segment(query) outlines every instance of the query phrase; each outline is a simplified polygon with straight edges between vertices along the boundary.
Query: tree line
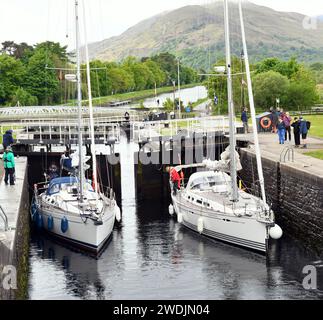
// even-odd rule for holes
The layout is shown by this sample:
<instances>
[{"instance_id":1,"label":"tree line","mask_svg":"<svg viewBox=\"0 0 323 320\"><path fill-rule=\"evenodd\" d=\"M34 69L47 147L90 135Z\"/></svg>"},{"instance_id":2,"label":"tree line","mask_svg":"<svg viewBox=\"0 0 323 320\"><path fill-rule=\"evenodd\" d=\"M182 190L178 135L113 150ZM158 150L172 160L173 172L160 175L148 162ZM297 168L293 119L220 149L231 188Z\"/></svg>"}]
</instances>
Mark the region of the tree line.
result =
<instances>
[{"instance_id":1,"label":"tree line","mask_svg":"<svg viewBox=\"0 0 323 320\"><path fill-rule=\"evenodd\" d=\"M65 73L74 73L75 65L75 56L67 51L67 47L55 42L48 41L31 46L26 43L17 44L11 41L2 42L2 47L0 51L0 105L15 105L19 102L22 106L62 104L76 97L76 84L65 80ZM120 62L107 62L96 60L90 62L92 83L91 87L93 97L99 97L166 86L172 86L174 82L177 83L178 73L178 62L175 56L169 53L162 53L154 56L140 59L129 57ZM197 71L180 63L180 79L182 84L188 84L201 81ZM85 65L82 65L82 88L83 98L87 98L86 76Z\"/></svg>"},{"instance_id":2,"label":"tree line","mask_svg":"<svg viewBox=\"0 0 323 320\"><path fill-rule=\"evenodd\" d=\"M298 110L307 109L319 102L319 96L317 88L319 73L322 76L323 65L319 64L314 64L308 67L300 63L293 56L289 61L284 61L275 57L265 59L251 66L255 104L257 109L262 110L267 110L278 105L287 110ZM243 60L235 55L232 59L233 87L234 91L234 102L237 110L242 109L248 106L248 97L246 76L240 73L245 73ZM208 88L209 96L212 99L217 96L217 108L226 108L227 104L227 88L226 77L220 77L211 77L204 82ZM224 66L226 61L222 60L217 63L218 66Z\"/></svg>"}]
</instances>

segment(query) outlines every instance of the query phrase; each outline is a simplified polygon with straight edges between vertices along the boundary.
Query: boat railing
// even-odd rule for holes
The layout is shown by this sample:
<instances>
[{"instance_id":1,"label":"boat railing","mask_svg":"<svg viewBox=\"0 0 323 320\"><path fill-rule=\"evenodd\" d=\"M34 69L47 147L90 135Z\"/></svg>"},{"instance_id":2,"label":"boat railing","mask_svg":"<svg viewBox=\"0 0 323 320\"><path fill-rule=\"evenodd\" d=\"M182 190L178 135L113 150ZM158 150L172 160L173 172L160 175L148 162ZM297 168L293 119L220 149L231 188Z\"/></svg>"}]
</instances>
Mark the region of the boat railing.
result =
<instances>
[{"instance_id":1,"label":"boat railing","mask_svg":"<svg viewBox=\"0 0 323 320\"><path fill-rule=\"evenodd\" d=\"M40 195L38 194L40 193L47 190L48 188L49 181L48 183L48 181L46 182L42 182L34 184L34 191L36 195Z\"/></svg>"},{"instance_id":2,"label":"boat railing","mask_svg":"<svg viewBox=\"0 0 323 320\"><path fill-rule=\"evenodd\" d=\"M4 223L4 230L5 232L9 230L9 225L8 218L4 210L0 204L0 216Z\"/></svg>"},{"instance_id":3,"label":"boat railing","mask_svg":"<svg viewBox=\"0 0 323 320\"><path fill-rule=\"evenodd\" d=\"M185 135L186 138L193 138L193 134L196 133L206 134L207 133L216 131L226 133L228 129L228 118L221 116L219 117L189 118L183 119L173 119L154 121L146 121L132 122L133 139L139 141L139 142L158 137L166 136L173 137L180 135Z\"/></svg>"},{"instance_id":4,"label":"boat railing","mask_svg":"<svg viewBox=\"0 0 323 320\"><path fill-rule=\"evenodd\" d=\"M115 193L112 187L106 186L102 186L103 190L103 194L107 196L109 198L107 199L114 200L116 199L116 197Z\"/></svg>"}]
</instances>

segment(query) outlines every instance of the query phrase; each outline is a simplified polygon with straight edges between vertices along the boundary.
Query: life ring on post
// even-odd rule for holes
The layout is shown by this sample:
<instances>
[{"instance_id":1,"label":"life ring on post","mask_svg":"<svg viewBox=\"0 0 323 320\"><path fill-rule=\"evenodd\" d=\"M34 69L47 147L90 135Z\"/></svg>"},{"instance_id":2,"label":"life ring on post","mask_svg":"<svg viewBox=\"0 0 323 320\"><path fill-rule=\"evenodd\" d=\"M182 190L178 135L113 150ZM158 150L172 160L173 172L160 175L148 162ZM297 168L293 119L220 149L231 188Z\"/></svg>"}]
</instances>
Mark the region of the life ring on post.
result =
<instances>
[{"instance_id":1,"label":"life ring on post","mask_svg":"<svg viewBox=\"0 0 323 320\"><path fill-rule=\"evenodd\" d=\"M265 117L261 119L260 124L263 129L268 129L272 126L272 122L270 118L266 117Z\"/></svg>"}]
</instances>

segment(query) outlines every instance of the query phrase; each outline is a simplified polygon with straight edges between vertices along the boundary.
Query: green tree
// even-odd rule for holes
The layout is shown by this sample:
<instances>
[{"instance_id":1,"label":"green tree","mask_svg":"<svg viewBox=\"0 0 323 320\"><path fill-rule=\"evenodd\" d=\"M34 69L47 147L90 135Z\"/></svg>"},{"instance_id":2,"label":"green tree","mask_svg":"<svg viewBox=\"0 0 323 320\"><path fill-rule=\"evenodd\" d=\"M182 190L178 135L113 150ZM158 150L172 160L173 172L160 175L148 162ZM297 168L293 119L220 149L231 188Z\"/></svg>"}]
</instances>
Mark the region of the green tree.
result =
<instances>
[{"instance_id":1,"label":"green tree","mask_svg":"<svg viewBox=\"0 0 323 320\"><path fill-rule=\"evenodd\" d=\"M182 84L188 84L196 82L199 80L199 77L197 73L194 69L181 65L180 72L180 79Z\"/></svg>"},{"instance_id":2,"label":"green tree","mask_svg":"<svg viewBox=\"0 0 323 320\"><path fill-rule=\"evenodd\" d=\"M37 44L34 49L37 51L43 51L46 53L46 57L52 60L57 63L56 66L61 66L69 61L68 56L67 50L67 46L61 46L60 43L56 42L55 42L48 41Z\"/></svg>"},{"instance_id":3,"label":"green tree","mask_svg":"<svg viewBox=\"0 0 323 320\"><path fill-rule=\"evenodd\" d=\"M155 82L158 88L166 84L167 77L166 74L156 62L150 59L147 60L143 62L143 64L148 67L153 76L152 80L153 84L153 86Z\"/></svg>"},{"instance_id":4,"label":"green tree","mask_svg":"<svg viewBox=\"0 0 323 320\"><path fill-rule=\"evenodd\" d=\"M276 98L279 98L282 104L285 105L288 103L288 97L287 97L289 85L289 81L287 77L280 74L280 73L273 71L268 71L263 73L258 74L253 78L254 96L256 106L261 108L268 109L271 107L275 106L276 102Z\"/></svg>"},{"instance_id":5,"label":"green tree","mask_svg":"<svg viewBox=\"0 0 323 320\"><path fill-rule=\"evenodd\" d=\"M256 71L258 74L270 71L274 71L279 73L291 79L295 73L297 73L301 66L297 61L295 57L293 57L288 61L283 61L275 57L273 58L268 58L260 62L256 65Z\"/></svg>"},{"instance_id":6,"label":"green tree","mask_svg":"<svg viewBox=\"0 0 323 320\"><path fill-rule=\"evenodd\" d=\"M12 102L13 105L17 105L18 103L18 102L23 106L34 106L38 105L38 101L37 97L33 96L28 92L22 88L19 88L13 97Z\"/></svg>"},{"instance_id":7,"label":"green tree","mask_svg":"<svg viewBox=\"0 0 323 320\"><path fill-rule=\"evenodd\" d=\"M22 83L25 75L25 69L22 63L14 58L5 54L0 55L0 104L4 105L10 101L17 90Z\"/></svg>"},{"instance_id":8,"label":"green tree","mask_svg":"<svg viewBox=\"0 0 323 320\"><path fill-rule=\"evenodd\" d=\"M129 73L123 69L121 68L113 68L109 71L108 75L111 87L111 91L115 94L124 92L128 91L133 84L133 79Z\"/></svg>"},{"instance_id":9,"label":"green tree","mask_svg":"<svg viewBox=\"0 0 323 320\"><path fill-rule=\"evenodd\" d=\"M167 83L168 85L172 85L172 81L176 80L178 77L178 66L177 61L175 56L171 54L166 52L167 53L163 53L153 56L151 59L157 63L166 74L167 76Z\"/></svg>"},{"instance_id":10,"label":"green tree","mask_svg":"<svg viewBox=\"0 0 323 320\"><path fill-rule=\"evenodd\" d=\"M2 47L1 52L4 54L6 54L13 57L17 59L23 59L26 54L26 52L30 52L33 51L33 47L24 42L19 44L14 43L16 42L10 41L6 41L2 43Z\"/></svg>"},{"instance_id":11,"label":"green tree","mask_svg":"<svg viewBox=\"0 0 323 320\"><path fill-rule=\"evenodd\" d=\"M59 83L56 71L49 68L56 68L53 60L49 59L48 53L43 49L36 49L27 66L26 75L24 83L24 87L31 95L36 96L40 104L50 104L54 102L54 96L59 88Z\"/></svg>"},{"instance_id":12,"label":"green tree","mask_svg":"<svg viewBox=\"0 0 323 320\"><path fill-rule=\"evenodd\" d=\"M176 106L175 108L174 100L173 100L169 98L167 98L165 102L164 101L163 106L165 110L170 112L175 110L176 112Z\"/></svg>"},{"instance_id":13,"label":"green tree","mask_svg":"<svg viewBox=\"0 0 323 320\"><path fill-rule=\"evenodd\" d=\"M316 85L315 77L309 70L302 66L297 71L293 76L291 80L290 85L288 92L288 102L291 107L303 108L307 108L313 106L319 99L319 97Z\"/></svg>"}]
</instances>

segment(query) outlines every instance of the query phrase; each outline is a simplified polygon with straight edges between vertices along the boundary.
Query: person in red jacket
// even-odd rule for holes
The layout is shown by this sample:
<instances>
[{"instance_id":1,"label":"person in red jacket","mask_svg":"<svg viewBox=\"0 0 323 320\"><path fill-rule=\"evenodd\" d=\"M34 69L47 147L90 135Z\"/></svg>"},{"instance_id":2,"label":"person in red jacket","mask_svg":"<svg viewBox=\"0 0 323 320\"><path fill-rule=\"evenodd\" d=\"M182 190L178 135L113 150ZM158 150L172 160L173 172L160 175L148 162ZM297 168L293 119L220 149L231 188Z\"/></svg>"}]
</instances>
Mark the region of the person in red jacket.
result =
<instances>
[{"instance_id":1,"label":"person in red jacket","mask_svg":"<svg viewBox=\"0 0 323 320\"><path fill-rule=\"evenodd\" d=\"M181 178L179 174L174 167L167 167L166 170L170 175L170 179L173 185L173 191L176 196L178 190L180 190L181 184Z\"/></svg>"}]
</instances>

